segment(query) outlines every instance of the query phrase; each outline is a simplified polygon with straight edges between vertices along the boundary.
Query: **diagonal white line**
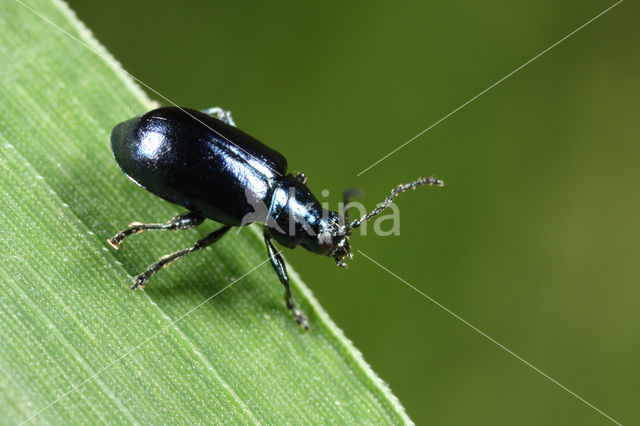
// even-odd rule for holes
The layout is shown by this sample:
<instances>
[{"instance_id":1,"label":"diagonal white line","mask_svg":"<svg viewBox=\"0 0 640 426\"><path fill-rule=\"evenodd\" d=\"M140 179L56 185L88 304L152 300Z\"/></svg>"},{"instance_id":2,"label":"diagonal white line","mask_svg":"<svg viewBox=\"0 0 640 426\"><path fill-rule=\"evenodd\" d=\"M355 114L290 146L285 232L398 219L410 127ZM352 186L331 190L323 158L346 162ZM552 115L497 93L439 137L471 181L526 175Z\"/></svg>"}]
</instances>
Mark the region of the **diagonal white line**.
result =
<instances>
[{"instance_id":1,"label":"diagonal white line","mask_svg":"<svg viewBox=\"0 0 640 426\"><path fill-rule=\"evenodd\" d=\"M94 49L86 43L71 34L45 16L26 4L21 0L14 0L30 11L84 47L118 69L125 74L160 97L173 106L179 109L184 113L209 129L248 155L251 156L247 151L193 115L178 105L173 101L160 93L153 88L124 69L118 64L113 61L111 61L103 54ZM278 171L274 169L273 172L280 176L282 176Z\"/></svg>"},{"instance_id":2,"label":"diagonal white line","mask_svg":"<svg viewBox=\"0 0 640 426\"><path fill-rule=\"evenodd\" d=\"M621 426L620 423L568 388L521 357L488 335L484 332L426 294L367 255L360 250L356 250L362 255L382 269L384 270L427 299L466 325L508 353L549 380L605 417L614 423Z\"/></svg>"},{"instance_id":3,"label":"diagonal white line","mask_svg":"<svg viewBox=\"0 0 640 426\"><path fill-rule=\"evenodd\" d=\"M624 0L620 0L573 31L562 38L521 65L511 72L504 76L488 87L477 94L455 109L450 112L434 123L375 162L357 174L358 177L363 174L413 141L472 102L522 69L570 37L612 9L620 4Z\"/></svg>"},{"instance_id":4,"label":"diagonal white line","mask_svg":"<svg viewBox=\"0 0 640 426\"><path fill-rule=\"evenodd\" d=\"M81 382L49 404L36 412L20 424L21 425L25 424L78 389L109 368L156 337L168 328L172 326L221 293L257 269L272 258L268 258L256 266L208 298L176 319L160 329L155 333L131 349L110 362L92 375Z\"/></svg>"}]
</instances>

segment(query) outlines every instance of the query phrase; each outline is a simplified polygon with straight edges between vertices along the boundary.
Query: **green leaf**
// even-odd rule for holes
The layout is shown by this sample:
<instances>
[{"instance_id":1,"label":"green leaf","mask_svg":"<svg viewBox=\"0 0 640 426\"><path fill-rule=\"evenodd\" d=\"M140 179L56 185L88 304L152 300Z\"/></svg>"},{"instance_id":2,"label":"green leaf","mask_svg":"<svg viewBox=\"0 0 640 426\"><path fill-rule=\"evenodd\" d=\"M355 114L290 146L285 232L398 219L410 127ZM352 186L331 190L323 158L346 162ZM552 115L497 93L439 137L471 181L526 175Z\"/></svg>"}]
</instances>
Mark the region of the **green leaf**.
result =
<instances>
[{"instance_id":1,"label":"green leaf","mask_svg":"<svg viewBox=\"0 0 640 426\"><path fill-rule=\"evenodd\" d=\"M268 262L265 248L256 229L246 227L236 235L233 231L214 246L186 258L155 276L145 291L133 293L128 290L132 276L162 255L187 246L219 225L211 222L199 229L173 233L147 233L129 239L117 253L106 245L106 239L132 221L165 221L181 210L138 188L120 172L107 146L111 127L152 107L149 99L120 69L62 2L45 0L23 3L9 0L0 4L0 197L2 204L0 211L0 390L1 422L100 423L128 422L135 423L301 423L411 423L398 402L314 299L297 275L292 272L295 299L310 318L311 331L300 331L283 305L281 285Z\"/></svg>"}]
</instances>

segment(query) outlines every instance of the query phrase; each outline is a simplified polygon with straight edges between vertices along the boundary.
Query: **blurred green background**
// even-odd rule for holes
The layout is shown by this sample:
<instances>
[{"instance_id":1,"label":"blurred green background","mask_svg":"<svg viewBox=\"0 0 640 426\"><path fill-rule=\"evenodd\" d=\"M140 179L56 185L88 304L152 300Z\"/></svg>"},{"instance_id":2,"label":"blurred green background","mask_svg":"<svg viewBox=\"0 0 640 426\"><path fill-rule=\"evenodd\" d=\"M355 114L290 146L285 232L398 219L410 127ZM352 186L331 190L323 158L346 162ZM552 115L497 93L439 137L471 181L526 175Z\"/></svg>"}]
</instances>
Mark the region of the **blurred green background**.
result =
<instances>
[{"instance_id":1,"label":"blurred green background","mask_svg":"<svg viewBox=\"0 0 640 426\"><path fill-rule=\"evenodd\" d=\"M130 73L179 105L201 108L218 105L231 109L240 128L285 154L292 169L306 172L313 192L329 189L333 207L345 186L357 186L366 192L362 201L372 208L396 184L431 174L447 181L445 188L421 190L402 196L400 237L354 236L352 244L617 420L626 424L639 423L640 297L640 143L640 43L638 3L626 1L360 177L357 173L614 3L600 0L577 2L534 1L324 2L309 6L298 3L131 1L90 2L71 0L71 7ZM285 254L335 320L404 404L410 416L419 424L607 424L607 419L360 255L346 272L329 260L298 249Z\"/></svg>"}]
</instances>

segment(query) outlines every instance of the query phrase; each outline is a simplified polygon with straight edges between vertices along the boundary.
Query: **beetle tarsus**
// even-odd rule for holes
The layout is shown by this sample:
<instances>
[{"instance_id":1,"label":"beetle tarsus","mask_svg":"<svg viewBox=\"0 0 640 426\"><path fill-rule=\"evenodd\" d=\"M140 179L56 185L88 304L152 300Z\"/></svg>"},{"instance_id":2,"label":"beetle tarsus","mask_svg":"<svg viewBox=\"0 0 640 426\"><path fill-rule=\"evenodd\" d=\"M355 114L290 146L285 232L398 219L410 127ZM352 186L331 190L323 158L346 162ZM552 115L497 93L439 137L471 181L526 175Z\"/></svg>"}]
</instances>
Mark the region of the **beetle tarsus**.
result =
<instances>
[{"instance_id":1,"label":"beetle tarsus","mask_svg":"<svg viewBox=\"0 0 640 426\"><path fill-rule=\"evenodd\" d=\"M301 326L306 330L309 330L309 325L305 315L303 312L296 308L292 298L290 288L287 288L283 297L284 297L285 303L287 307L292 313L294 319L296 323Z\"/></svg>"},{"instance_id":2,"label":"beetle tarsus","mask_svg":"<svg viewBox=\"0 0 640 426\"><path fill-rule=\"evenodd\" d=\"M116 250L118 250L119 246L119 242L116 237L119 235L117 235L113 237L108 239L107 242Z\"/></svg>"},{"instance_id":3,"label":"beetle tarsus","mask_svg":"<svg viewBox=\"0 0 640 426\"><path fill-rule=\"evenodd\" d=\"M148 270L143 273L138 275L133 279L134 283L135 284L131 285L130 289L135 292L138 288L144 288L146 284L152 273L151 274Z\"/></svg>"},{"instance_id":4,"label":"beetle tarsus","mask_svg":"<svg viewBox=\"0 0 640 426\"><path fill-rule=\"evenodd\" d=\"M309 325L307 321L306 317L302 312L295 308L292 308L292 313L294 317L295 322L306 330L309 330Z\"/></svg>"},{"instance_id":5,"label":"beetle tarsus","mask_svg":"<svg viewBox=\"0 0 640 426\"><path fill-rule=\"evenodd\" d=\"M220 107L212 107L201 111L204 112L203 113L214 116L225 123L235 127L235 123L232 117L231 112Z\"/></svg>"}]
</instances>

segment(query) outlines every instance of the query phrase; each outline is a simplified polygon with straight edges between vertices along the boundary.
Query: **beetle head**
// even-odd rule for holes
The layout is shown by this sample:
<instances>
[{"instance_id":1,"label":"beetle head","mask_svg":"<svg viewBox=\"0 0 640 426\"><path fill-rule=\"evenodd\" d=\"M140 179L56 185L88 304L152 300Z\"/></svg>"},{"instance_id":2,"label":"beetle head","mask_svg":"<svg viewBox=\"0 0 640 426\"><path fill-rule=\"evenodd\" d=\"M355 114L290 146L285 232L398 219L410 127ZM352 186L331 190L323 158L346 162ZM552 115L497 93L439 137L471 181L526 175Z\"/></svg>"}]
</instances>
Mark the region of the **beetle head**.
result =
<instances>
[{"instance_id":1,"label":"beetle head","mask_svg":"<svg viewBox=\"0 0 640 426\"><path fill-rule=\"evenodd\" d=\"M352 260L353 254L351 253L348 235L342 235L337 238L337 242L334 246L331 256L335 259L337 265L343 268L347 268L348 265L342 260L347 257Z\"/></svg>"},{"instance_id":2,"label":"beetle head","mask_svg":"<svg viewBox=\"0 0 640 426\"><path fill-rule=\"evenodd\" d=\"M328 220L324 223L320 231L317 235L317 243L321 249L320 253L334 258L338 266L345 268L347 267L343 260L345 257L351 259L353 256L351 252L349 243L350 229L341 216L335 212L329 212Z\"/></svg>"}]
</instances>

